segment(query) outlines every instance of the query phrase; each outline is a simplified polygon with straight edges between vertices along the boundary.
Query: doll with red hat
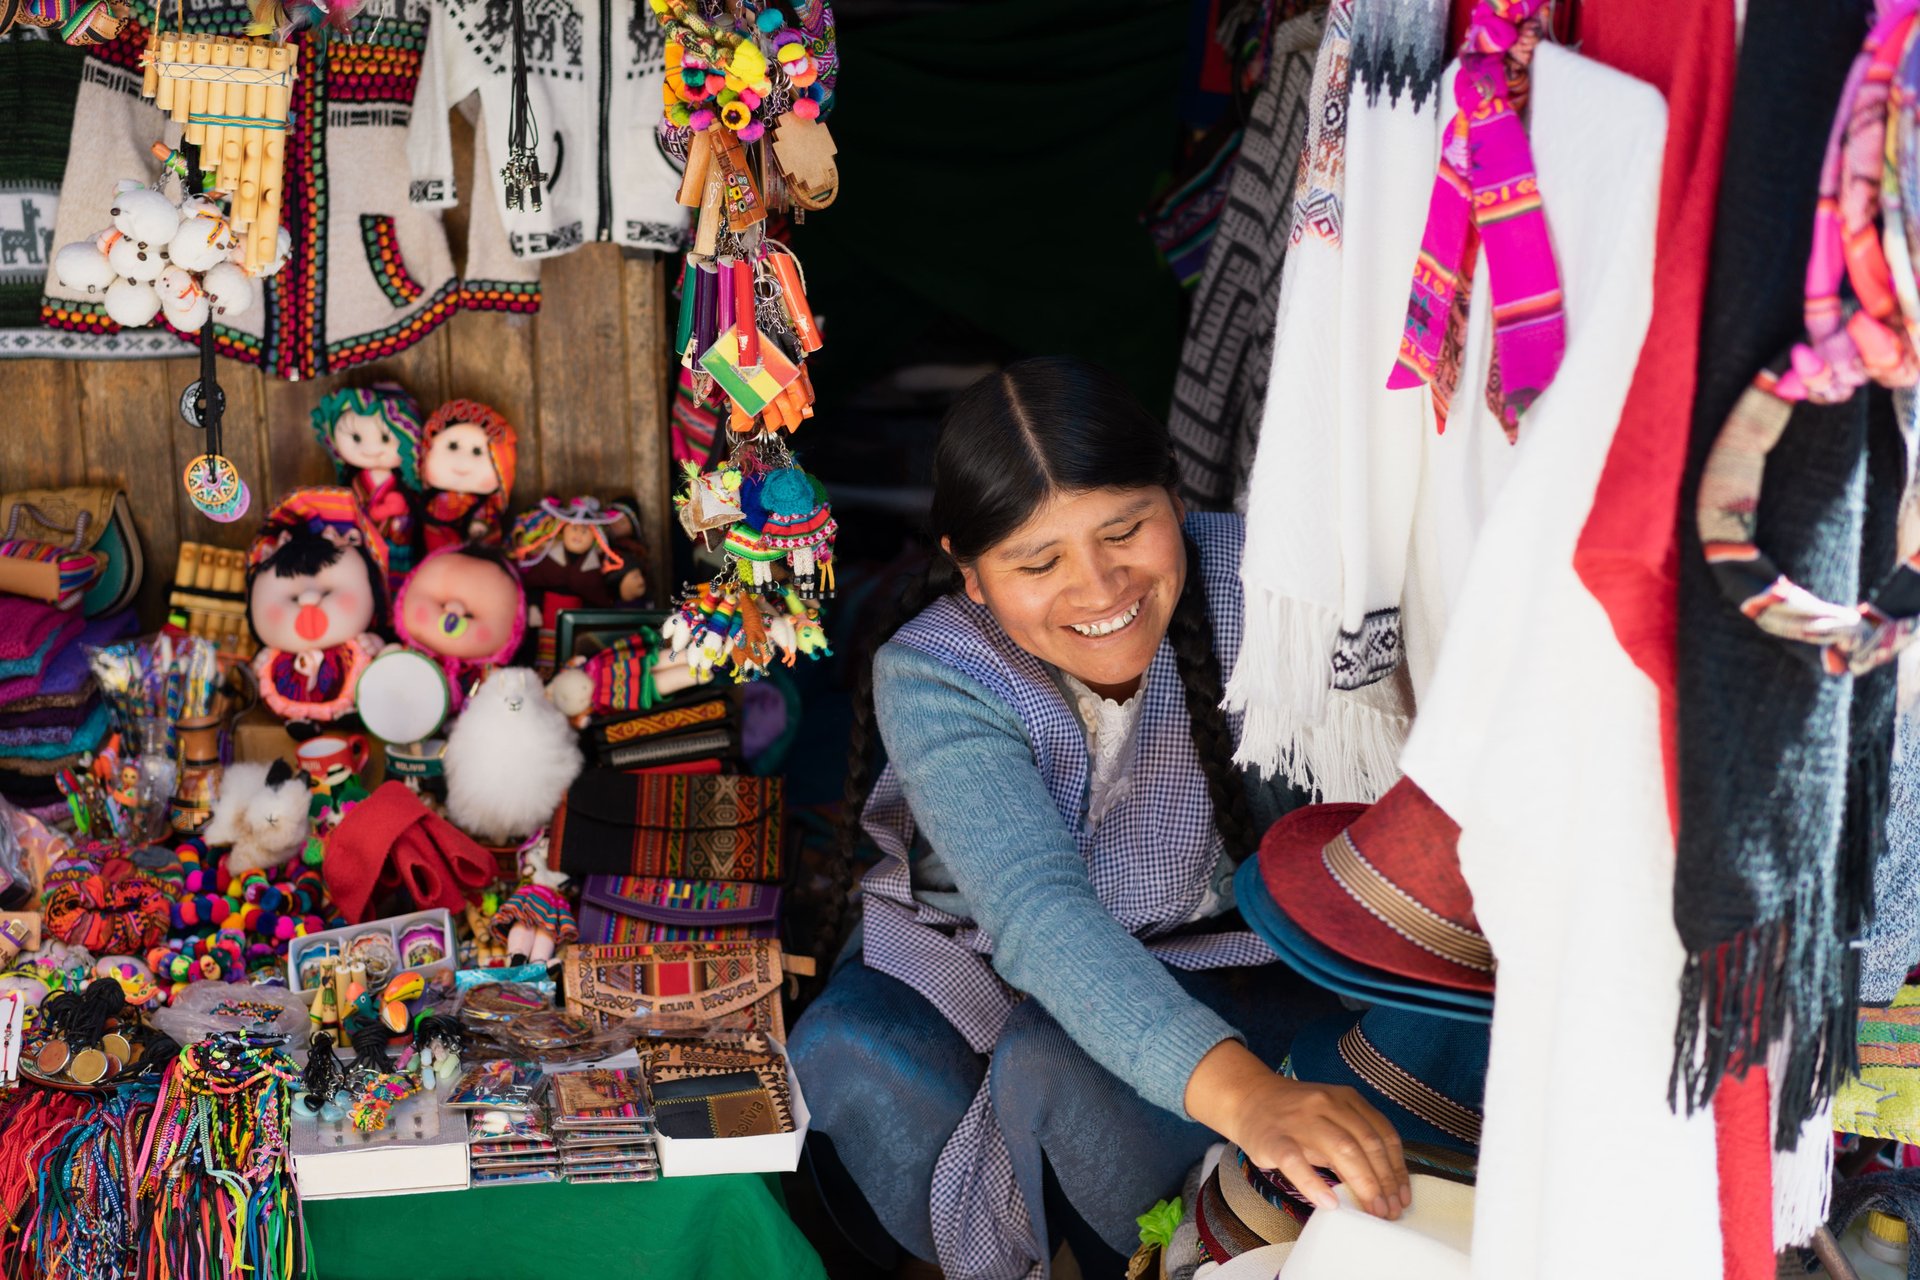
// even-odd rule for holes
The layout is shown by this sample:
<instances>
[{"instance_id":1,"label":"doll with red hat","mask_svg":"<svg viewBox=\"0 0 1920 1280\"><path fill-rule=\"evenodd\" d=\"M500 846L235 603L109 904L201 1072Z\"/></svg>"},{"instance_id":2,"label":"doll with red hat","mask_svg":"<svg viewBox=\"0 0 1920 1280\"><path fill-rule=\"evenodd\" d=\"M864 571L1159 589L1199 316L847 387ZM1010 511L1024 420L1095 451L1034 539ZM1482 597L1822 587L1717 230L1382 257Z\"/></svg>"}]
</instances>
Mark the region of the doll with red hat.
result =
<instances>
[{"instance_id":1,"label":"doll with red hat","mask_svg":"<svg viewBox=\"0 0 1920 1280\"><path fill-rule=\"evenodd\" d=\"M294 490L271 511L248 551L248 618L262 646L252 663L264 701L289 722L329 722L352 711L358 678L382 646L374 631L387 616L387 546L349 488L327 486Z\"/></svg>"},{"instance_id":2,"label":"doll with red hat","mask_svg":"<svg viewBox=\"0 0 1920 1280\"><path fill-rule=\"evenodd\" d=\"M514 479L517 438L513 428L499 412L477 401L458 399L442 404L427 421L422 433L418 472L426 494L422 522L425 550L429 552L470 542L498 544L503 538L505 510Z\"/></svg>"}]
</instances>

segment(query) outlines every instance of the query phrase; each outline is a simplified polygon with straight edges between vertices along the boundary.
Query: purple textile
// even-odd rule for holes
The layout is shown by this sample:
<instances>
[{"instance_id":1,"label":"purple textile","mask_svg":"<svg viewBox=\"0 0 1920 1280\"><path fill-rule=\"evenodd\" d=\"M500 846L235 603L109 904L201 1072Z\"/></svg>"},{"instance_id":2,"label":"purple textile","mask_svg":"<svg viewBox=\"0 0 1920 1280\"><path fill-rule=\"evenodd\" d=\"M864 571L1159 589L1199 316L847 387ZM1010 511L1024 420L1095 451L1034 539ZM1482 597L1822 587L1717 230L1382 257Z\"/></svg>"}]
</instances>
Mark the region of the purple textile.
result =
<instances>
[{"instance_id":1,"label":"purple textile","mask_svg":"<svg viewBox=\"0 0 1920 1280\"><path fill-rule=\"evenodd\" d=\"M76 631L33 672L0 681L0 706L36 696L71 697L84 689L91 675L83 647L109 644L133 634L137 628L137 620L131 609L89 621Z\"/></svg>"}]
</instances>

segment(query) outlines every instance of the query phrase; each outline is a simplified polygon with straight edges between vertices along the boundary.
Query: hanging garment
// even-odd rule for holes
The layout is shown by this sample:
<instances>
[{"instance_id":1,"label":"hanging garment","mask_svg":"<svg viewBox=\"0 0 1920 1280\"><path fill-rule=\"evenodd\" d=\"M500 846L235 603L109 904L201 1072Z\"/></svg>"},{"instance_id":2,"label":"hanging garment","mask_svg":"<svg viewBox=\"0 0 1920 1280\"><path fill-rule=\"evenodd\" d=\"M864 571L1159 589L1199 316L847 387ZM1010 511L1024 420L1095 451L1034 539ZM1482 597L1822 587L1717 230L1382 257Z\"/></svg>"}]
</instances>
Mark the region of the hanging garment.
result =
<instances>
[{"instance_id":1,"label":"hanging garment","mask_svg":"<svg viewBox=\"0 0 1920 1280\"><path fill-rule=\"evenodd\" d=\"M1203 507L1236 506L1251 467L1272 359L1275 311L1293 211L1288 179L1299 171L1301 150L1312 124L1308 114L1316 52L1323 38L1327 13L1312 12L1285 21L1274 33L1266 78L1253 101L1228 186L1225 202L1191 306L1169 418L1185 500Z\"/></svg>"},{"instance_id":2,"label":"hanging garment","mask_svg":"<svg viewBox=\"0 0 1920 1280\"><path fill-rule=\"evenodd\" d=\"M86 54L61 42L56 31L21 25L0 36L0 112L10 125L0 136L0 357L36 354L43 337L40 315L41 288L55 249L55 224L73 109Z\"/></svg>"},{"instance_id":3,"label":"hanging garment","mask_svg":"<svg viewBox=\"0 0 1920 1280\"><path fill-rule=\"evenodd\" d=\"M1407 772L1461 827L1460 862L1499 968L1481 1148L1472 1268L1484 1280L1609 1278L1618 1267L1591 1248L1580 1225L1617 1186L1636 1186L1636 1232L1667 1275L1717 1276L1721 1263L1712 1120L1673 1115L1665 1094L1680 947L1670 919L1671 834L1663 798L1656 691L1620 649L1604 614L1574 573L1571 561L1649 322L1665 111L1659 94L1645 84L1553 45L1540 45L1532 63L1530 140L1565 295L1569 347L1551 386L1526 413L1509 476L1491 505L1403 760Z\"/></svg>"},{"instance_id":4,"label":"hanging garment","mask_svg":"<svg viewBox=\"0 0 1920 1280\"><path fill-rule=\"evenodd\" d=\"M1699 377L1679 526L1679 826L1673 914L1687 952L1675 1066L1684 1094L1703 1104L1724 1075L1767 1064L1770 1043L1787 1044L1774 1085L1781 1120L1775 1137L1791 1139L1832 1084L1830 1067L1848 1056L1856 977L1849 949L1870 891L1872 864L1842 856L1854 680L1830 675L1754 625L1721 592L1704 557L1693 512L1705 457L1756 371L1803 334L1806 269L1818 181L1836 103L1865 33L1868 5L1846 0L1807 5L1754 0L1748 11L1720 194ZM1770 554L1793 580L1826 599L1856 599L1860 584L1867 448L1865 395L1839 406L1800 405L1767 461L1768 478L1758 514Z\"/></svg>"},{"instance_id":5,"label":"hanging garment","mask_svg":"<svg viewBox=\"0 0 1920 1280\"><path fill-rule=\"evenodd\" d=\"M1409 710L1388 678L1403 664L1400 607L1428 408L1425 396L1386 390L1407 309L1407 284L1416 260L1438 153L1439 93L1448 6L1437 1L1355 0L1348 24L1335 6L1315 71L1315 94L1327 109L1308 141L1278 311L1276 348L1247 502L1246 645L1227 685L1227 705L1247 718L1238 760L1332 801L1371 802L1394 782Z\"/></svg>"},{"instance_id":6,"label":"hanging garment","mask_svg":"<svg viewBox=\"0 0 1920 1280\"><path fill-rule=\"evenodd\" d=\"M404 147L428 20L425 0L370 0L357 12L362 36L317 48L309 32L301 36L289 120L282 225L292 236L288 265L265 281L252 307L214 328L219 353L291 380L306 379L395 355L411 346L463 308L532 311L538 307L537 271L512 259L497 224L477 212L470 223L466 279L457 276L439 214L409 205ZM136 15L115 40L91 50L77 100L55 246L90 237L107 225L115 187L122 178L154 182L160 173L151 143L177 145L181 130L141 95L141 65L152 8L135 1ZM52 329L39 355L174 356L190 353L197 343L162 326L122 331L107 318L102 303L62 284L48 271L41 316ZM236 0L201 0L185 10L187 31L235 35L252 19L249 8ZM119 341L104 351L81 335L117 334ZM176 28L172 5L162 9L168 31Z\"/></svg>"},{"instance_id":7,"label":"hanging garment","mask_svg":"<svg viewBox=\"0 0 1920 1280\"><path fill-rule=\"evenodd\" d=\"M561 254L590 241L610 241L631 248L673 252L684 245L689 212L676 201L681 176L655 140L662 109L660 79L665 47L664 29L644 0L526 0L525 9L527 91L537 126L537 155L548 180L540 205L510 209L498 173L508 156L513 54L511 0L433 0L434 20L427 42L413 127L406 144L415 205L440 209L458 204L448 111L478 94L475 148L476 202L489 204L506 229L510 250L523 259Z\"/></svg>"},{"instance_id":8,"label":"hanging garment","mask_svg":"<svg viewBox=\"0 0 1920 1280\"><path fill-rule=\"evenodd\" d=\"M1172 644L1164 639L1145 678L1128 787L1096 826L1085 811L1091 767L1084 728L1039 660L1018 647L982 608L951 594L917 616L890 642L933 657L1016 710L1025 728L1040 777L1073 839L1100 906L1166 966L1195 970L1271 963L1273 953L1246 929L1209 933L1179 931L1216 883L1222 849L1195 750ZM992 966L995 941L974 921L915 898L912 867L916 828L899 775L890 765L876 785L863 818L885 857L865 878L864 958L868 966L904 982L928 998L979 1053L992 1052L1018 997ZM934 1172L931 1210L941 1267L954 1277L1020 1277L1043 1262L990 1093L982 1088L950 1138ZM1240 523L1234 516L1196 514L1187 525L1200 548L1218 653L1225 664L1238 648ZM1178 1098L1154 1098L1163 1106L1177 1105Z\"/></svg>"}]
</instances>

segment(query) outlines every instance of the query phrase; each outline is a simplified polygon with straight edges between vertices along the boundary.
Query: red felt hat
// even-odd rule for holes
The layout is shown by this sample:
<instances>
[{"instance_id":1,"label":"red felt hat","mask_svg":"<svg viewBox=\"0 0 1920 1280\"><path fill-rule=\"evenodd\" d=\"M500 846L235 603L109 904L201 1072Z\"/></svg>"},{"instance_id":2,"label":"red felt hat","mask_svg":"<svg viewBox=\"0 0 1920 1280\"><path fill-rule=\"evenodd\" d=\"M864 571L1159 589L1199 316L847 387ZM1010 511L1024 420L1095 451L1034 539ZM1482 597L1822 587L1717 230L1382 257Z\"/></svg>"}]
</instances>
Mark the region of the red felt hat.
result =
<instances>
[{"instance_id":1,"label":"red felt hat","mask_svg":"<svg viewBox=\"0 0 1920 1280\"><path fill-rule=\"evenodd\" d=\"M1349 959L1389 973L1459 990L1491 993L1494 989L1494 958L1472 910L1472 896L1460 870L1457 845L1460 828L1411 780L1403 779L1373 805L1329 804L1304 807L1285 816L1266 833L1258 853L1260 873L1276 904L1311 937Z\"/></svg>"}]
</instances>

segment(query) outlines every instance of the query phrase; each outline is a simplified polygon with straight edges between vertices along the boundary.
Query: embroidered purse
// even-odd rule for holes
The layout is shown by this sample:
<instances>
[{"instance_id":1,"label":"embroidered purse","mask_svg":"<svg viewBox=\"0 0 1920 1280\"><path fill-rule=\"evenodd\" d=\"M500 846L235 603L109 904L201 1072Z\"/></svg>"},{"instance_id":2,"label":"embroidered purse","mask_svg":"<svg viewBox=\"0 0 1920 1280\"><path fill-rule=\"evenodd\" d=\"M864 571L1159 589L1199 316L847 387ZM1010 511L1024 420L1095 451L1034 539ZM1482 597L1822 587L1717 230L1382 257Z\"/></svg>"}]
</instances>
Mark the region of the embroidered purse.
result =
<instances>
[{"instance_id":1,"label":"embroidered purse","mask_svg":"<svg viewBox=\"0 0 1920 1280\"><path fill-rule=\"evenodd\" d=\"M696 940L726 940L776 937L783 892L779 887L744 882L687 880L677 878L591 875L584 882L579 922L581 943L612 944Z\"/></svg>"},{"instance_id":2,"label":"embroidered purse","mask_svg":"<svg viewBox=\"0 0 1920 1280\"><path fill-rule=\"evenodd\" d=\"M783 779L735 775L633 774L606 769L589 769L575 781L555 818L550 834L550 867L571 876L614 875L683 877L692 879L778 882L784 877L783 840Z\"/></svg>"},{"instance_id":3,"label":"embroidered purse","mask_svg":"<svg viewBox=\"0 0 1920 1280\"><path fill-rule=\"evenodd\" d=\"M681 1020L696 1023L722 1023L729 1030L759 1032L784 1041L785 1027L779 992L786 973L780 943L772 938L721 942L679 942L602 946L577 944L566 948L563 974L567 1011L608 1024L639 1018Z\"/></svg>"}]
</instances>

